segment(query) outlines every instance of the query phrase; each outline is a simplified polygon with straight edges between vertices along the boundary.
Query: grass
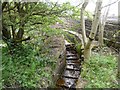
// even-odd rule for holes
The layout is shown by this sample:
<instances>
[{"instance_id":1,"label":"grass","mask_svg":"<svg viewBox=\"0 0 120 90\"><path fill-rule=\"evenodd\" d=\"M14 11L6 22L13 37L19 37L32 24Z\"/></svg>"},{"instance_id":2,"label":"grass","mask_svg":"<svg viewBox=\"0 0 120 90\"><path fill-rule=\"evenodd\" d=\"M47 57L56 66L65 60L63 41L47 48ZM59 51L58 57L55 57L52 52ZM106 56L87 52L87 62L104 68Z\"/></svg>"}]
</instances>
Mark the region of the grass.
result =
<instances>
[{"instance_id":1,"label":"grass","mask_svg":"<svg viewBox=\"0 0 120 90\"><path fill-rule=\"evenodd\" d=\"M22 46L14 49L14 53L12 54L10 54L9 50L6 45L3 46L2 51L2 86L5 87L27 87L32 88L30 87L39 88L46 88L49 86L54 86L52 80L52 75L54 71L56 62L55 58L50 56L50 48L45 45L45 40L49 39L47 38L54 35L60 35L64 32L61 31L63 30L51 29L48 27L44 27L43 30L38 33L38 31L31 31L26 35L30 35L32 39L31 40L27 42L23 42ZM45 35L42 35L43 31Z\"/></svg>"},{"instance_id":2,"label":"grass","mask_svg":"<svg viewBox=\"0 0 120 90\"><path fill-rule=\"evenodd\" d=\"M86 61L84 65L83 66L83 71L81 75L86 81L87 79L87 86L86 84L85 88L118 88L117 79L116 81L117 71L117 60L115 56L111 55L105 55L95 54L89 59L91 60Z\"/></svg>"},{"instance_id":3,"label":"grass","mask_svg":"<svg viewBox=\"0 0 120 90\"><path fill-rule=\"evenodd\" d=\"M16 49L15 49L13 54L9 54L9 51L7 47L4 47L2 50L2 81L3 87L30 87L28 88L35 87L47 87L52 84L52 69L54 66L54 62L51 61L49 57L48 57L43 54L38 54L38 51L34 49L32 45L27 45L29 44L25 45Z\"/></svg>"}]
</instances>

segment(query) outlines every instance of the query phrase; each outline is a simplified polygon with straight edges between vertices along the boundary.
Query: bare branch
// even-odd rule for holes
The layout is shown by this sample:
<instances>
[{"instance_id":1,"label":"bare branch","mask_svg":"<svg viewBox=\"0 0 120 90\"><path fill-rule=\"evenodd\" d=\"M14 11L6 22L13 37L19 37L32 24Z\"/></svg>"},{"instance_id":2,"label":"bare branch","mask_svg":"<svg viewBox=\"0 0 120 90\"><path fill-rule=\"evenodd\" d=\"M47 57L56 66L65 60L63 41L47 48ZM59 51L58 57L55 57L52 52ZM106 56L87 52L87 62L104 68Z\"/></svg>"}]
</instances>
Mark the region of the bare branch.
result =
<instances>
[{"instance_id":1,"label":"bare branch","mask_svg":"<svg viewBox=\"0 0 120 90\"><path fill-rule=\"evenodd\" d=\"M23 39L12 41L16 43L17 43L25 41L30 40L30 35L29 37Z\"/></svg>"},{"instance_id":2,"label":"bare branch","mask_svg":"<svg viewBox=\"0 0 120 90\"><path fill-rule=\"evenodd\" d=\"M102 7L101 9L111 5L114 4L120 0L116 0L115 2L109 4Z\"/></svg>"},{"instance_id":3,"label":"bare branch","mask_svg":"<svg viewBox=\"0 0 120 90\"><path fill-rule=\"evenodd\" d=\"M81 3L76 6L74 7L78 7L83 3Z\"/></svg>"}]
</instances>

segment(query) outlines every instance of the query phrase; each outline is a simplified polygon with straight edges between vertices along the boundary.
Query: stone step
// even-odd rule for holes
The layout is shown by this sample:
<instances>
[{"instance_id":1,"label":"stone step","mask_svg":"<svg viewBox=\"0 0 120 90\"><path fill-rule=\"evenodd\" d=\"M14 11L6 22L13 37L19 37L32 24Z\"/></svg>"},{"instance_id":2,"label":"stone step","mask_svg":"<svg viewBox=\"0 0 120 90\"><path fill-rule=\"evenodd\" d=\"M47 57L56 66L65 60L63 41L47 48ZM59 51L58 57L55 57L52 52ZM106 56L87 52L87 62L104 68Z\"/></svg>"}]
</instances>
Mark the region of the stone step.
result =
<instances>
[{"instance_id":1,"label":"stone step","mask_svg":"<svg viewBox=\"0 0 120 90\"><path fill-rule=\"evenodd\" d=\"M66 51L66 54L77 54L77 52L75 51Z\"/></svg>"},{"instance_id":2,"label":"stone step","mask_svg":"<svg viewBox=\"0 0 120 90\"><path fill-rule=\"evenodd\" d=\"M74 56L72 57L76 56L77 58L77 55L75 54L71 54L73 53L69 54L71 53L67 54L66 53L66 57Z\"/></svg>"},{"instance_id":3,"label":"stone step","mask_svg":"<svg viewBox=\"0 0 120 90\"><path fill-rule=\"evenodd\" d=\"M66 60L66 63L71 63L80 64L82 62L79 60Z\"/></svg>"},{"instance_id":4,"label":"stone step","mask_svg":"<svg viewBox=\"0 0 120 90\"><path fill-rule=\"evenodd\" d=\"M80 73L79 71L66 70L63 74L63 76L75 77L79 77Z\"/></svg>"},{"instance_id":5,"label":"stone step","mask_svg":"<svg viewBox=\"0 0 120 90\"><path fill-rule=\"evenodd\" d=\"M71 56L70 57L66 57L66 60L78 60L80 58Z\"/></svg>"},{"instance_id":6,"label":"stone step","mask_svg":"<svg viewBox=\"0 0 120 90\"><path fill-rule=\"evenodd\" d=\"M64 78L73 79L78 79L78 77L68 76L63 75L62 77Z\"/></svg>"},{"instance_id":7,"label":"stone step","mask_svg":"<svg viewBox=\"0 0 120 90\"><path fill-rule=\"evenodd\" d=\"M68 64L67 63L66 68L76 69L80 69L81 67L81 65L79 64L75 65L77 64L70 64L72 65Z\"/></svg>"},{"instance_id":8,"label":"stone step","mask_svg":"<svg viewBox=\"0 0 120 90\"><path fill-rule=\"evenodd\" d=\"M67 63L67 65L75 65L80 66L82 64L78 63Z\"/></svg>"},{"instance_id":9,"label":"stone step","mask_svg":"<svg viewBox=\"0 0 120 90\"><path fill-rule=\"evenodd\" d=\"M66 70L78 71L80 71L80 69L74 68L66 68Z\"/></svg>"}]
</instances>

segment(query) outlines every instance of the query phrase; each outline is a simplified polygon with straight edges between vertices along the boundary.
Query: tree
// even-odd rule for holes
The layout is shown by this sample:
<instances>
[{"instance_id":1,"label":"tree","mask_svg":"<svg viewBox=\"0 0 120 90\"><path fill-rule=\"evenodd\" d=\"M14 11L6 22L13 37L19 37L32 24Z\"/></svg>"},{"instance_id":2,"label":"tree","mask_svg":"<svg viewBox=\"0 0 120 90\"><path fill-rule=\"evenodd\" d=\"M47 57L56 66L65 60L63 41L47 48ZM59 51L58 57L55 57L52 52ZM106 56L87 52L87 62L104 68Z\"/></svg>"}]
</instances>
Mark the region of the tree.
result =
<instances>
[{"instance_id":1,"label":"tree","mask_svg":"<svg viewBox=\"0 0 120 90\"><path fill-rule=\"evenodd\" d=\"M110 7L109 5L108 7L104 13L103 17L102 15L99 23L99 41L100 47L102 47L104 43L103 42L104 29L106 22L108 14Z\"/></svg>"},{"instance_id":2,"label":"tree","mask_svg":"<svg viewBox=\"0 0 120 90\"><path fill-rule=\"evenodd\" d=\"M85 0L83 4L82 5L81 12L80 16L81 14L81 23L82 31L82 35L84 44L84 48L87 42L86 33L85 26L85 22L84 15L85 9L88 3L88 0Z\"/></svg>"},{"instance_id":3,"label":"tree","mask_svg":"<svg viewBox=\"0 0 120 90\"><path fill-rule=\"evenodd\" d=\"M96 4L95 13L94 17L93 18L92 26L90 34L88 38L88 40L84 48L84 55L85 59L89 59L90 55L91 57L91 53L92 45L91 47L92 43L93 39L94 40L97 30L97 29L99 22L101 12L101 8L102 2L101 0L97 0Z\"/></svg>"},{"instance_id":4,"label":"tree","mask_svg":"<svg viewBox=\"0 0 120 90\"><path fill-rule=\"evenodd\" d=\"M101 9L106 8L105 12L104 12L102 16L101 14L101 18L99 24L99 39L98 37L99 41L100 47L102 47L104 43L103 37L104 39L103 35L104 37L104 29L107 19L109 11L111 5L119 1L120 0L117 0L111 3L111 0L109 0L109 4L102 7Z\"/></svg>"},{"instance_id":5,"label":"tree","mask_svg":"<svg viewBox=\"0 0 120 90\"><path fill-rule=\"evenodd\" d=\"M24 28L26 24L27 22L28 24L28 20L31 14L30 9L32 9L32 6L26 3L14 2L3 2L2 5L2 13L3 17L2 20L3 18L2 22L3 20L2 25L2 37L5 43L7 43L7 44L10 50L13 47L17 47L15 46L20 45L20 42L21 44L23 40L24 41L31 39L29 38L31 37L23 38L24 32ZM36 4L34 3L33 5L35 6Z\"/></svg>"},{"instance_id":6,"label":"tree","mask_svg":"<svg viewBox=\"0 0 120 90\"><path fill-rule=\"evenodd\" d=\"M91 57L91 50L93 45L94 47L93 43L94 45L93 41L96 35L97 29L99 24L99 42L101 47L103 44L103 39L104 29L106 22L109 10L110 6L111 5L117 2L118 1L120 0L116 0L115 2L109 4L102 7L102 0L97 0L96 4L95 13L93 19L91 31L89 36L88 39L87 43L85 43L85 39L84 39L86 34L85 33L85 29L84 25L85 26L83 21L84 21L83 19L82 24L83 24L82 27L82 35L83 33L85 34L81 36L83 36L84 46L84 55L85 59L89 59L90 55ZM102 18L101 20L101 10L106 7L109 7L105 10L107 11L103 14L105 14ZM82 7L84 11L85 8L83 7L85 3L84 3ZM83 15L81 12L81 17L83 17Z\"/></svg>"},{"instance_id":7,"label":"tree","mask_svg":"<svg viewBox=\"0 0 120 90\"><path fill-rule=\"evenodd\" d=\"M10 50L16 47L21 45L23 41L30 40L30 36L25 36L26 31L28 31L33 27L35 31L36 26L49 25L55 22L55 21L57 17L58 16L62 15L65 10L66 12L67 8L65 6L61 5L61 6L56 2L57 3L45 2L21 2L3 2L2 5L2 23L2 37L4 42L6 43ZM27 27L27 30L26 29Z\"/></svg>"}]
</instances>

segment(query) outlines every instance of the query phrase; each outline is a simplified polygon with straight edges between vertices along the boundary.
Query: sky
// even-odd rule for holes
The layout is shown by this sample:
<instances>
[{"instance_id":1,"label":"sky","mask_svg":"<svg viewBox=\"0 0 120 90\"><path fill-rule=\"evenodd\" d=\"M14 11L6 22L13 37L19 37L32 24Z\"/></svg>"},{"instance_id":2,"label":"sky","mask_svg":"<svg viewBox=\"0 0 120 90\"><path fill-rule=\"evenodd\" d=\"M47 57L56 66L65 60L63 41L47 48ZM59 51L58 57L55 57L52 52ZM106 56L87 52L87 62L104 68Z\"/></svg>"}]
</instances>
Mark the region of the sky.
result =
<instances>
[{"instance_id":1,"label":"sky","mask_svg":"<svg viewBox=\"0 0 120 90\"><path fill-rule=\"evenodd\" d=\"M114 16L112 15L118 16L118 2L116 3L111 5L110 8L108 16ZM54 2L58 1L58 3L62 3L61 4L68 1L69 3L70 1L71 5L77 6L79 4L84 0L50 0ZM89 4L87 5L86 10L91 11L89 12L94 13L95 7L95 1L97 0L89 0ZM102 7L103 6L108 5L108 3L110 0L104 0L103 1ZM115 2L117 0L111 0L111 1L111 2ZM103 11L101 12L104 12L105 8L101 10ZM120 0L119 0L119 1L120 1Z\"/></svg>"}]
</instances>

